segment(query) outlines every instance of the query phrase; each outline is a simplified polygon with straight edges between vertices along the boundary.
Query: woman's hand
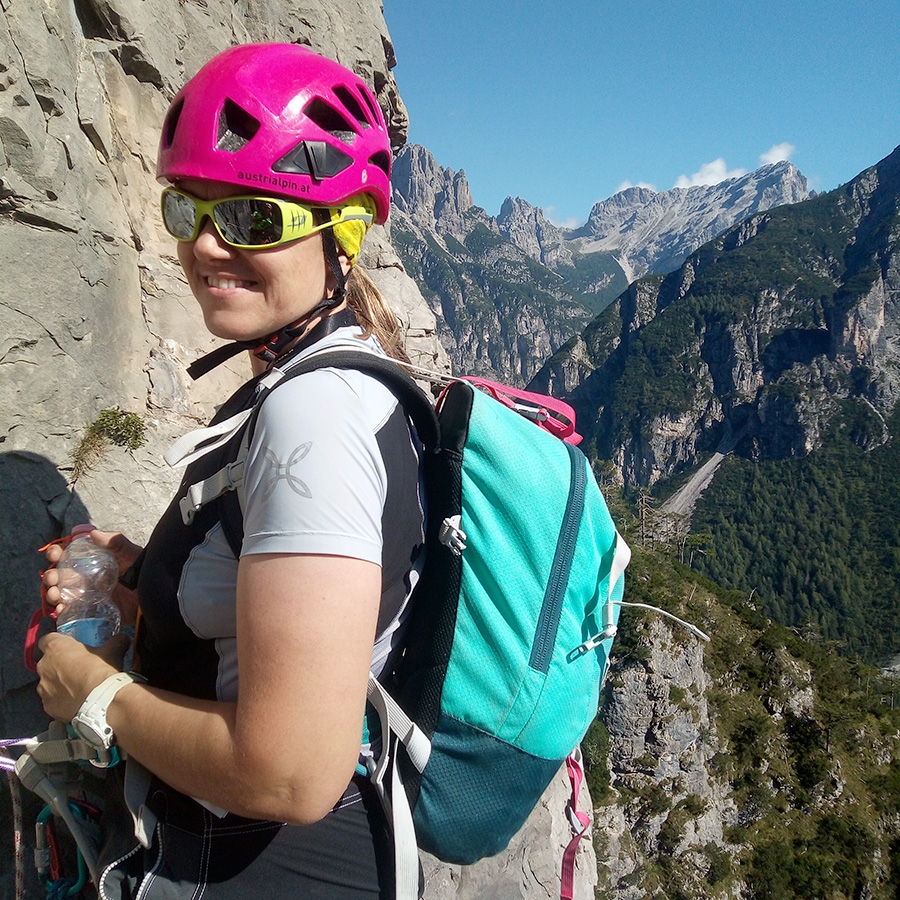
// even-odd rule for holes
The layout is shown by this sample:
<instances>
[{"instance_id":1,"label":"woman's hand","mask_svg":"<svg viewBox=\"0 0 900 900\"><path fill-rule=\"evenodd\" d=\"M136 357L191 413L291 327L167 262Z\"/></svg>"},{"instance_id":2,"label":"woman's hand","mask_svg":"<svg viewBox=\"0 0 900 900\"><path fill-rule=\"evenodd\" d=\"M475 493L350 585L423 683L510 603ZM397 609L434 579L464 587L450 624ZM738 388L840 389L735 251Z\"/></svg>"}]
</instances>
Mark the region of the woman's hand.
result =
<instances>
[{"instance_id":1,"label":"woman's hand","mask_svg":"<svg viewBox=\"0 0 900 900\"><path fill-rule=\"evenodd\" d=\"M127 571L134 563L142 551L141 547L127 539L123 534L115 532L104 532L96 529L88 534L95 544L110 551L115 557L120 575ZM58 572L55 567L64 552L64 547L59 544L51 544L44 554L53 567L44 572L43 581L47 603L60 611L63 601L58 588ZM112 591L112 599L118 606L122 615L122 625L133 626L136 622L138 602L136 593L117 583Z\"/></svg>"},{"instance_id":2,"label":"woman's hand","mask_svg":"<svg viewBox=\"0 0 900 900\"><path fill-rule=\"evenodd\" d=\"M91 691L109 676L121 670L123 657L130 644L129 638L121 633L116 635L100 647L89 648L69 636L50 632L38 642L43 655L37 665L39 680L37 689L46 713L55 719L66 722L71 721Z\"/></svg>"}]
</instances>

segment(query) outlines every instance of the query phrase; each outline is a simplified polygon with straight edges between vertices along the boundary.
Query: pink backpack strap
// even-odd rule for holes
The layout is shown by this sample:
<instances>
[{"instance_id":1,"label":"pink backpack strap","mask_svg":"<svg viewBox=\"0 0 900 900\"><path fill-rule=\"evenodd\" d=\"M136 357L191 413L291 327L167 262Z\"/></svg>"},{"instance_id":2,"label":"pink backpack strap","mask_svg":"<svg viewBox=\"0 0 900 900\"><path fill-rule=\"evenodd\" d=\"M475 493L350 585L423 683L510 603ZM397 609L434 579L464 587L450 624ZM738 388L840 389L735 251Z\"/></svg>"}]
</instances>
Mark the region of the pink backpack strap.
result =
<instances>
[{"instance_id":1,"label":"pink backpack strap","mask_svg":"<svg viewBox=\"0 0 900 900\"><path fill-rule=\"evenodd\" d=\"M44 572L42 570L39 574L41 581L41 605L33 614L26 633L24 652L24 664L29 671L36 672L35 651L42 618L47 617L56 619L56 610L48 604L46 597L46 589L43 583ZM88 534L96 528L91 524L82 524L74 527L70 534L51 541L39 548L37 552L44 553L51 545L58 544L64 547L80 534Z\"/></svg>"},{"instance_id":2,"label":"pink backpack strap","mask_svg":"<svg viewBox=\"0 0 900 900\"><path fill-rule=\"evenodd\" d=\"M562 864L560 900L573 900L575 859L579 843L590 825L591 820L588 813L577 809L578 797L584 778L584 771L580 756L580 752L577 748L566 758L566 766L572 789L572 794L567 804L569 817L573 832L573 837L564 852Z\"/></svg>"},{"instance_id":3,"label":"pink backpack strap","mask_svg":"<svg viewBox=\"0 0 900 900\"><path fill-rule=\"evenodd\" d=\"M529 418L542 428L564 441L573 445L578 445L583 437L575 432L575 411L570 405L556 398L514 388L482 378L466 376L462 379L484 391L506 406Z\"/></svg>"}]
</instances>

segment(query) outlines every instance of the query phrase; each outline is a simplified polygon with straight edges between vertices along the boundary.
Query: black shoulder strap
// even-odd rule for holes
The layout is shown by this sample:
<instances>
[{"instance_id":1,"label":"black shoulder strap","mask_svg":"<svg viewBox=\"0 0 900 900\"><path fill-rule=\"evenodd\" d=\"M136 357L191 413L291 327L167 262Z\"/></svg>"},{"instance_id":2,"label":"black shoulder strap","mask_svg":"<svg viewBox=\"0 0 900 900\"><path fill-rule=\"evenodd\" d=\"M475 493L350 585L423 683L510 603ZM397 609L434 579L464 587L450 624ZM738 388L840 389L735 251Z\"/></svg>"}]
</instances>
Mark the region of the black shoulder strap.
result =
<instances>
[{"instance_id":1,"label":"black shoulder strap","mask_svg":"<svg viewBox=\"0 0 900 900\"><path fill-rule=\"evenodd\" d=\"M364 350L345 349L323 350L293 365L275 385L260 395L253 414L246 427L251 429L248 439L252 438L252 432L261 404L269 394L279 386L300 375L326 367L358 370L377 378L394 394L413 423L427 455L438 453L440 442L440 428L433 402L408 374L395 361ZM231 490L218 498L219 515L224 533L235 556L239 558L243 541L243 517L236 491Z\"/></svg>"}]
</instances>

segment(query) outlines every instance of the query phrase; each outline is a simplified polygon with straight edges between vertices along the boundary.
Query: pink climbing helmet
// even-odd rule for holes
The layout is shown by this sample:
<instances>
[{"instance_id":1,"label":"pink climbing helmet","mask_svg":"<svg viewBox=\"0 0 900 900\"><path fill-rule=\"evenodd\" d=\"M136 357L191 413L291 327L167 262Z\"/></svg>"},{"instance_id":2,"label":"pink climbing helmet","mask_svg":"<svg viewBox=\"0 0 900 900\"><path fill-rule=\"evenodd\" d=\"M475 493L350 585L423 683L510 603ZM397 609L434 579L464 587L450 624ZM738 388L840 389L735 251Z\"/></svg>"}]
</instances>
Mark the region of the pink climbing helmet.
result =
<instances>
[{"instance_id":1,"label":"pink climbing helmet","mask_svg":"<svg viewBox=\"0 0 900 900\"><path fill-rule=\"evenodd\" d=\"M376 222L384 223L389 213L391 150L383 115L373 94L362 79L344 67L297 44L246 44L225 50L206 63L174 98L165 117L158 154L157 180L171 183L188 177L234 184L243 193L273 193L313 206L336 206L361 193L370 194L376 206Z\"/></svg>"}]
</instances>

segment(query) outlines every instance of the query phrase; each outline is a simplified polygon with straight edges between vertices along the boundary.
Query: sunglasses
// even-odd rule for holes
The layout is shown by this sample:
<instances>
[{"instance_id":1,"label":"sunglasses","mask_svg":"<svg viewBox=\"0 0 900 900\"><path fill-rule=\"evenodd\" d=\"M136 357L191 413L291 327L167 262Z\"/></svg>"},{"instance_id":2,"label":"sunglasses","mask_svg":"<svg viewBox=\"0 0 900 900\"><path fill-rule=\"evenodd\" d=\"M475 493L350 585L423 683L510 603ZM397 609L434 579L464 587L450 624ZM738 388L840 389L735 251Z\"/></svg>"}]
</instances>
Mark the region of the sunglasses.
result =
<instances>
[{"instance_id":1,"label":"sunglasses","mask_svg":"<svg viewBox=\"0 0 900 900\"><path fill-rule=\"evenodd\" d=\"M178 241L192 241L197 239L206 216L212 221L220 237L226 244L239 249L259 249L270 248L298 240L314 233L343 222L358 220L370 225L373 220L373 213L364 206L350 205L339 207L315 207L326 210L331 220L323 224L316 224L312 207L272 197L254 196L242 196L206 201L172 188L167 188L162 191L161 205L163 221L168 232Z\"/></svg>"}]
</instances>

